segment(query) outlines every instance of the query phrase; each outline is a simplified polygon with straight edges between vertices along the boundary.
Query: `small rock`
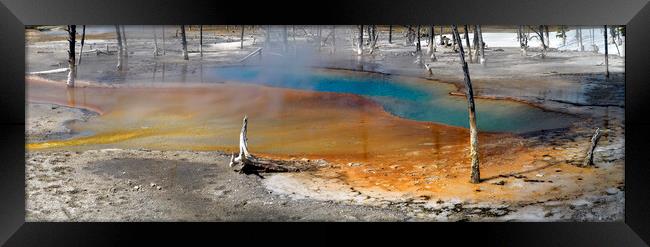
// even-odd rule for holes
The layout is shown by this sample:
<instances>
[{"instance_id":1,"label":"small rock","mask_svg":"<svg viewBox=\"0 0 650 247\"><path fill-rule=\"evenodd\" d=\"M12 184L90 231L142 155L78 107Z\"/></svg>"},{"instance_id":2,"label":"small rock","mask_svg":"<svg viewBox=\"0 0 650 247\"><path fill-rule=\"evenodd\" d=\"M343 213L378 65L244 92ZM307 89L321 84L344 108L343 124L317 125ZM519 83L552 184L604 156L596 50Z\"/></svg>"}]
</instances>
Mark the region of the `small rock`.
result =
<instances>
[{"instance_id":1,"label":"small rock","mask_svg":"<svg viewBox=\"0 0 650 247\"><path fill-rule=\"evenodd\" d=\"M154 183L150 183L150 187L154 187L157 185Z\"/></svg>"},{"instance_id":2,"label":"small rock","mask_svg":"<svg viewBox=\"0 0 650 247\"><path fill-rule=\"evenodd\" d=\"M502 180L493 184L497 185L503 185L507 182L505 180Z\"/></svg>"},{"instance_id":3,"label":"small rock","mask_svg":"<svg viewBox=\"0 0 650 247\"><path fill-rule=\"evenodd\" d=\"M541 174L536 174L537 177L542 177L545 175L543 174L539 173Z\"/></svg>"},{"instance_id":4,"label":"small rock","mask_svg":"<svg viewBox=\"0 0 650 247\"><path fill-rule=\"evenodd\" d=\"M160 186L156 186L156 187L157 190L161 190L163 188Z\"/></svg>"},{"instance_id":5,"label":"small rock","mask_svg":"<svg viewBox=\"0 0 650 247\"><path fill-rule=\"evenodd\" d=\"M612 195L617 194L619 190L616 188L608 188L606 191L607 194Z\"/></svg>"},{"instance_id":6,"label":"small rock","mask_svg":"<svg viewBox=\"0 0 650 247\"><path fill-rule=\"evenodd\" d=\"M140 186L134 186L133 189L137 191L138 190L140 189Z\"/></svg>"}]
</instances>

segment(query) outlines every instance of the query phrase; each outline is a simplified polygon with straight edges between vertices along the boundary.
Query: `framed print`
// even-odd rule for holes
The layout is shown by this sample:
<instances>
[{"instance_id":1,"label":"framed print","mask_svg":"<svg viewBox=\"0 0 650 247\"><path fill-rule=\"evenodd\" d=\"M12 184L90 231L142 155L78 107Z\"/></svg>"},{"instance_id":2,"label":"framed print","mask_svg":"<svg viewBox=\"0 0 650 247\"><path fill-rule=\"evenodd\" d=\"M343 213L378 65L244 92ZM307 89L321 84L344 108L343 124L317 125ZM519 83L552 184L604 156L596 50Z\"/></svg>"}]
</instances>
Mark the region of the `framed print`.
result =
<instances>
[{"instance_id":1,"label":"framed print","mask_svg":"<svg viewBox=\"0 0 650 247\"><path fill-rule=\"evenodd\" d=\"M7 197L2 209L2 240L8 245L116 244L174 232L178 228L194 232L212 232L197 228L221 226L244 235L244 229L267 227L233 222L281 222L288 227L304 222L341 231L363 221L370 232L390 232L392 227L411 232L476 232L476 240L491 244L641 246L649 241L647 169L643 160L647 137L646 96L649 8L646 1L513 3L507 1L431 3L415 1L383 2L322 3L308 10L290 10L276 3L262 3L247 7L239 3L106 2L57 0L49 2L3 1L2 82L3 157L2 190ZM144 225L152 227L143 236L132 233ZM275 227L264 234L274 236L285 230Z\"/></svg>"}]
</instances>

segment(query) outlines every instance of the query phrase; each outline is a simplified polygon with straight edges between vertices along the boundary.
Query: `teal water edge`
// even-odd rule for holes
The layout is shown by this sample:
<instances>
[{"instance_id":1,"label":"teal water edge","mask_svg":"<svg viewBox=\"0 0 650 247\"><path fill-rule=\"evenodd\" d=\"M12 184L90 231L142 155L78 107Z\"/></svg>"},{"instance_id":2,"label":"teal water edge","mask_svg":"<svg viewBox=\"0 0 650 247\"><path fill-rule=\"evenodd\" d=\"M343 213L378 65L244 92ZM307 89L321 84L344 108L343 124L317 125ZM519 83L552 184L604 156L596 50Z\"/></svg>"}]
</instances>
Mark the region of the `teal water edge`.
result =
<instances>
[{"instance_id":1,"label":"teal water edge","mask_svg":"<svg viewBox=\"0 0 650 247\"><path fill-rule=\"evenodd\" d=\"M357 75L326 73L316 70L302 68L293 70L290 67L224 67L211 69L210 75L213 79L234 81L274 87L323 92L354 94L368 98L378 103L388 112L396 116L407 119L431 122L467 128L468 124L467 102L465 97L453 96L448 93L455 90L454 86L446 83L409 81L405 79L388 75L371 74ZM495 100L477 99L476 104L477 118L479 130L491 132L511 132L518 133L548 129L562 128L570 125L574 117L564 114L545 110L523 103L506 100Z\"/></svg>"}]
</instances>

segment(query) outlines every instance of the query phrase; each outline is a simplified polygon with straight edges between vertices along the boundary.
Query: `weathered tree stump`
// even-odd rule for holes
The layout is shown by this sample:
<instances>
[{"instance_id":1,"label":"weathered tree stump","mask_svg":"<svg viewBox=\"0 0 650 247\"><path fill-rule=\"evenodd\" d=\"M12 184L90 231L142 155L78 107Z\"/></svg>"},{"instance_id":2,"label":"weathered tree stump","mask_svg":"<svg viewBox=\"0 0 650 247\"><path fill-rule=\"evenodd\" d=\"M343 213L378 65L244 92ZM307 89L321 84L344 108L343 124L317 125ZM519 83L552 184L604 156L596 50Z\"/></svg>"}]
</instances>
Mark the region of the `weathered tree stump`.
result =
<instances>
[{"instance_id":1,"label":"weathered tree stump","mask_svg":"<svg viewBox=\"0 0 650 247\"><path fill-rule=\"evenodd\" d=\"M298 168L280 165L273 162L269 160L265 160L254 156L248 151L247 136L247 116L245 116L243 120L243 125L240 133L239 144L239 154L235 157L234 153L231 155L231 159L229 165L231 167L240 167L238 172L243 173L262 171L265 172L296 172L300 170Z\"/></svg>"},{"instance_id":2,"label":"weathered tree stump","mask_svg":"<svg viewBox=\"0 0 650 247\"><path fill-rule=\"evenodd\" d=\"M598 128L597 128L593 136L592 136L589 148L587 151L587 154L582 164L582 167L585 167L593 165L593 153L600 138L602 134L602 131Z\"/></svg>"}]
</instances>

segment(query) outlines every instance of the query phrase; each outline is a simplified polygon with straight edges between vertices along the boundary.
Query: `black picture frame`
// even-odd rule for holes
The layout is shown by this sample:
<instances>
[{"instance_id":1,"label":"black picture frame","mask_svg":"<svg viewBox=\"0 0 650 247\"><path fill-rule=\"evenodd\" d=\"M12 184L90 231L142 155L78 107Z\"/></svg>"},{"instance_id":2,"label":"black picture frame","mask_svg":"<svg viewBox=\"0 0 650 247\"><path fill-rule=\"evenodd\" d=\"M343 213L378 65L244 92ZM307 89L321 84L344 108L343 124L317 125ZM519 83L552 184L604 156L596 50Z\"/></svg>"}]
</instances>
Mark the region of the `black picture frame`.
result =
<instances>
[{"instance_id":1,"label":"black picture frame","mask_svg":"<svg viewBox=\"0 0 650 247\"><path fill-rule=\"evenodd\" d=\"M165 242L175 237L216 241L218 235L232 240L243 239L247 242L269 240L288 241L287 235L313 236L320 242L338 242L338 236L352 236L363 242L370 240L397 241L403 245L412 240L430 240L465 233L470 237L456 238L457 241L479 242L487 246L646 246L650 239L650 172L645 153L650 134L650 118L646 117L650 101L650 7L647 0L608 1L604 0L572 0L520 1L496 0L471 2L466 0L440 2L407 0L395 1L381 1L359 0L291 3L238 1L199 1L113 0L109 1L91 0L80 1L70 0L0 0L0 130L0 199L0 242L8 246L111 245L133 244L137 241L148 243ZM534 223L474 223L318 224L328 230L315 229L317 224L276 224L262 226L237 223L220 224L186 223L25 223L25 83L25 25L56 24L200 24L339 24L343 25L363 23L384 24L465 24L519 24L626 25L626 59L625 120L626 124L625 199L625 221L618 223L586 223L564 222ZM373 234L357 233L358 229L370 230ZM385 240L392 236L402 238ZM251 229L258 229L252 236Z\"/></svg>"}]
</instances>

